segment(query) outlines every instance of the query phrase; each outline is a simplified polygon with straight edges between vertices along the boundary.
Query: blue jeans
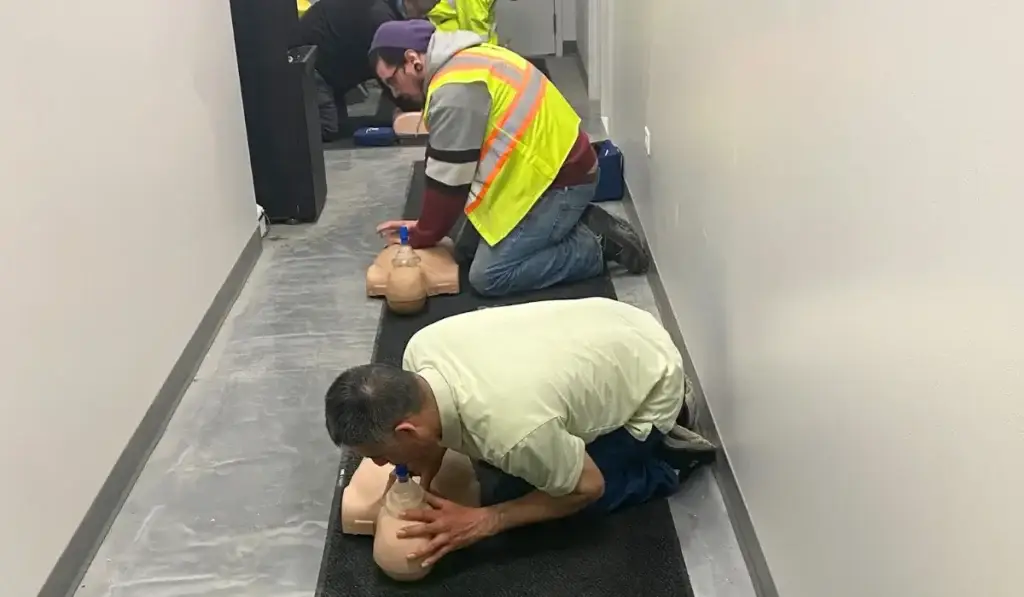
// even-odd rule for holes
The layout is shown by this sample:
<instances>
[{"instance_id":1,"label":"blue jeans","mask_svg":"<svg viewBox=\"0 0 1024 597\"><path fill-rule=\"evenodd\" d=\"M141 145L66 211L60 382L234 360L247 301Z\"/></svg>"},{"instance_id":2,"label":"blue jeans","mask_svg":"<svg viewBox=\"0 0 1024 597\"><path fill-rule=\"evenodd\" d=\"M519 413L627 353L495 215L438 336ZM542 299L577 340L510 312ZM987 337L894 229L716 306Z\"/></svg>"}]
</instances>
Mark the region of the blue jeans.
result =
<instances>
[{"instance_id":1,"label":"blue jeans","mask_svg":"<svg viewBox=\"0 0 1024 597\"><path fill-rule=\"evenodd\" d=\"M586 446L586 451L604 476L605 490L603 496L583 511L590 514L607 514L623 508L638 505L658 497L665 497L675 492L679 486L679 475L671 466L656 456L656 450L664 436L654 429L645 441L638 441L624 427L599 437ZM488 464L480 462L475 465L481 491L481 506L487 506L520 498L535 489L525 481L507 474Z\"/></svg>"},{"instance_id":2,"label":"blue jeans","mask_svg":"<svg viewBox=\"0 0 1024 597\"><path fill-rule=\"evenodd\" d=\"M468 274L469 281L474 290L485 296L500 296L545 288L559 283L576 281L600 275L604 267L603 253L597 236L579 222L583 212L594 196L596 187L595 183L550 189L540 198L517 226L503 239L492 247L481 238Z\"/></svg>"}]
</instances>

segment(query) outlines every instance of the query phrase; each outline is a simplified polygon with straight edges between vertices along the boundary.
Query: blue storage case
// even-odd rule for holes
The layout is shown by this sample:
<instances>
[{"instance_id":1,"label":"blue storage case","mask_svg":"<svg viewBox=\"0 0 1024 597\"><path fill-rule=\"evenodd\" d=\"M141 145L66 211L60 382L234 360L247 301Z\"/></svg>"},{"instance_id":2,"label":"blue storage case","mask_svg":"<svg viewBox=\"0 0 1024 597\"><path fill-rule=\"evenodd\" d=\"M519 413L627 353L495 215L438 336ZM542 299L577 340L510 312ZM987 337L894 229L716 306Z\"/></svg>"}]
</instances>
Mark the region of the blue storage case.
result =
<instances>
[{"instance_id":1,"label":"blue storage case","mask_svg":"<svg viewBox=\"0 0 1024 597\"><path fill-rule=\"evenodd\" d=\"M609 201L622 199L625 191L624 172L624 161L622 153L616 145L609 140L592 144L597 156L600 169L600 178L593 202Z\"/></svg>"},{"instance_id":2,"label":"blue storage case","mask_svg":"<svg viewBox=\"0 0 1024 597\"><path fill-rule=\"evenodd\" d=\"M356 130L353 136L353 143L358 146L385 146L397 144L397 137L392 127L367 127Z\"/></svg>"}]
</instances>

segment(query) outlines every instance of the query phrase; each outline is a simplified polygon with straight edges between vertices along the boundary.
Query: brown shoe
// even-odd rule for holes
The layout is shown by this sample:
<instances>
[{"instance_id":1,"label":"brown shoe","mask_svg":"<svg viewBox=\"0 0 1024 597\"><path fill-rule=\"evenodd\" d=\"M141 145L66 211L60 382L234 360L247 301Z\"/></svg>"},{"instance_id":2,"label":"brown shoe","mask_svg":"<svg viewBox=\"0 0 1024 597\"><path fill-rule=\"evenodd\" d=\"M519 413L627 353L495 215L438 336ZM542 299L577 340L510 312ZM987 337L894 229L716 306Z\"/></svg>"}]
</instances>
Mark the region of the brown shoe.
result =
<instances>
[{"instance_id":1,"label":"brown shoe","mask_svg":"<svg viewBox=\"0 0 1024 597\"><path fill-rule=\"evenodd\" d=\"M619 264L632 274L642 274L648 271L650 264L650 258L639 236L630 224L625 220L614 215L595 205L591 204L587 206L581 219L582 223L599 237L605 261Z\"/></svg>"},{"instance_id":2,"label":"brown shoe","mask_svg":"<svg viewBox=\"0 0 1024 597\"><path fill-rule=\"evenodd\" d=\"M658 457L680 473L680 480L684 480L693 471L702 466L713 463L717 456L717 447L709 441L698 434L677 425L663 439L658 451Z\"/></svg>"}]
</instances>

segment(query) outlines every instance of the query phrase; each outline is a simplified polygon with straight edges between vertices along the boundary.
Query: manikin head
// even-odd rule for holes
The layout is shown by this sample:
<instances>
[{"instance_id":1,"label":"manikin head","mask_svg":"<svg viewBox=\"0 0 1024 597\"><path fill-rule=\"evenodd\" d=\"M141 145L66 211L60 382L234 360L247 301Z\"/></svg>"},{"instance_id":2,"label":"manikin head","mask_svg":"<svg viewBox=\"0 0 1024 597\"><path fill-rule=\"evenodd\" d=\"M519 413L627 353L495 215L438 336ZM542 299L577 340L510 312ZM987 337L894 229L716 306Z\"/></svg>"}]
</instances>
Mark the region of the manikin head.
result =
<instances>
[{"instance_id":1,"label":"manikin head","mask_svg":"<svg viewBox=\"0 0 1024 597\"><path fill-rule=\"evenodd\" d=\"M370 364L351 368L343 372L327 390L325 409L327 430L335 445L352 448L363 457L372 459L376 464L415 464L419 458L437 447L441 436L440 419L434 399L427 383L415 374L390 365Z\"/></svg>"},{"instance_id":2,"label":"manikin head","mask_svg":"<svg viewBox=\"0 0 1024 597\"><path fill-rule=\"evenodd\" d=\"M379 79L384 82L395 96L420 104L424 101L427 75L426 52L435 29L428 21L422 20L389 21L379 27L371 43L369 57L371 65Z\"/></svg>"}]
</instances>

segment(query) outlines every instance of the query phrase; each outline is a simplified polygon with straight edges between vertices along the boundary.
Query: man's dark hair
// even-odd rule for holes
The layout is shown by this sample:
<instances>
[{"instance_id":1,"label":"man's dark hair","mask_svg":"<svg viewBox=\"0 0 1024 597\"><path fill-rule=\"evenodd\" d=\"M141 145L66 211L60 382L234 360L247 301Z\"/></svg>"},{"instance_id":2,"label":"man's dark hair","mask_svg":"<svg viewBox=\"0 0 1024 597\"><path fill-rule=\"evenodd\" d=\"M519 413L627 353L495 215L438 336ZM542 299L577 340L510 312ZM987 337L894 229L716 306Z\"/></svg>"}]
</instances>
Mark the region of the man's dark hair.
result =
<instances>
[{"instance_id":1,"label":"man's dark hair","mask_svg":"<svg viewBox=\"0 0 1024 597\"><path fill-rule=\"evenodd\" d=\"M382 61L386 66L397 68L402 66L406 63L405 53L409 50L399 48L387 47L383 47L372 50L369 55L369 59L371 68L376 68L378 60Z\"/></svg>"},{"instance_id":2,"label":"man's dark hair","mask_svg":"<svg viewBox=\"0 0 1024 597\"><path fill-rule=\"evenodd\" d=\"M404 3L407 10L411 9L410 13L406 15L406 18L411 19L419 19L426 18L426 15L440 0L400 0Z\"/></svg>"},{"instance_id":3,"label":"man's dark hair","mask_svg":"<svg viewBox=\"0 0 1024 597\"><path fill-rule=\"evenodd\" d=\"M369 364L351 368L340 374L327 391L325 401L326 426L331 440L338 446L353 446L381 441L390 435L398 423L408 416L420 410L422 401L416 375L395 366L383 364Z\"/></svg>"}]
</instances>

